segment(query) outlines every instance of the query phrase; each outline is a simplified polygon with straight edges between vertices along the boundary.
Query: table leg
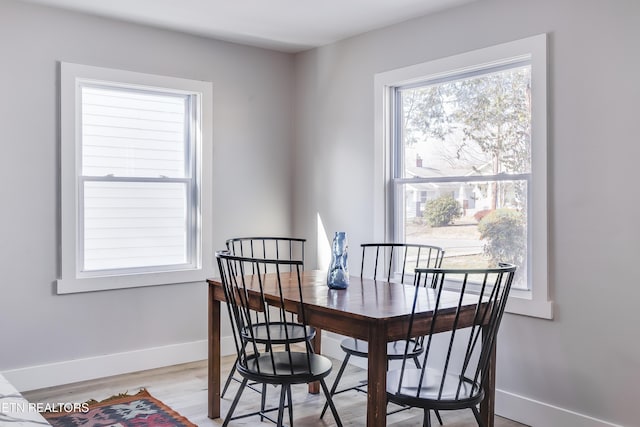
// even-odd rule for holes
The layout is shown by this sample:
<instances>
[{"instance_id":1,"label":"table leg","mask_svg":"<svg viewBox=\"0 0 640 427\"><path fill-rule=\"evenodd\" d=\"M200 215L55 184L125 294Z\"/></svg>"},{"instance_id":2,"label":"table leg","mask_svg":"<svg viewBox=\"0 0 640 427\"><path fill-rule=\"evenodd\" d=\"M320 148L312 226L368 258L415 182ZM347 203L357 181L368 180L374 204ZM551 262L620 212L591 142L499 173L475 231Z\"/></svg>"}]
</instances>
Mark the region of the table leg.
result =
<instances>
[{"instance_id":1,"label":"table leg","mask_svg":"<svg viewBox=\"0 0 640 427\"><path fill-rule=\"evenodd\" d=\"M314 328L316 329L316 334L312 342L312 346L316 354L321 354L321 350L322 330L318 328ZM318 394L320 391L320 383L317 381L308 384L308 392L312 394Z\"/></svg>"},{"instance_id":2,"label":"table leg","mask_svg":"<svg viewBox=\"0 0 640 427\"><path fill-rule=\"evenodd\" d=\"M386 323L381 322L370 327L368 343L368 376L367 427L381 427L386 425L386 410L387 406L386 387L387 357L387 330Z\"/></svg>"},{"instance_id":3,"label":"table leg","mask_svg":"<svg viewBox=\"0 0 640 427\"><path fill-rule=\"evenodd\" d=\"M486 376L483 380L483 384L485 395L484 399L480 405L480 414L485 426L488 427L494 427L495 409L495 386L496 364L496 344L495 340L490 354L488 367Z\"/></svg>"},{"instance_id":4,"label":"table leg","mask_svg":"<svg viewBox=\"0 0 640 427\"><path fill-rule=\"evenodd\" d=\"M220 316L221 306L220 302L214 298L213 285L209 285L208 336L208 417L214 419L220 417L220 385L221 387L220 376L221 372L220 365L221 360L220 335Z\"/></svg>"}]
</instances>

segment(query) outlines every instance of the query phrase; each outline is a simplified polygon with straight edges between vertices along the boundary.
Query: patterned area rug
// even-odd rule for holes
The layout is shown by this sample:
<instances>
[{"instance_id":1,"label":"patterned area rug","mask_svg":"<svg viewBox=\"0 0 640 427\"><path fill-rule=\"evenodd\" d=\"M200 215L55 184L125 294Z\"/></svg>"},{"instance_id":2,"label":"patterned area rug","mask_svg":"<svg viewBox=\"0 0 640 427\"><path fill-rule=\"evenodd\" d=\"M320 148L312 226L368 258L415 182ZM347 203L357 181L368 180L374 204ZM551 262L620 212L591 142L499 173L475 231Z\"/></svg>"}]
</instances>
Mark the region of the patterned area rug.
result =
<instances>
[{"instance_id":1,"label":"patterned area rug","mask_svg":"<svg viewBox=\"0 0 640 427\"><path fill-rule=\"evenodd\" d=\"M42 414L53 427L169 427L198 427L149 394L146 389L142 389L139 393L132 395L125 394L112 397L100 402L94 401L88 402L87 411L66 413L46 413Z\"/></svg>"}]
</instances>

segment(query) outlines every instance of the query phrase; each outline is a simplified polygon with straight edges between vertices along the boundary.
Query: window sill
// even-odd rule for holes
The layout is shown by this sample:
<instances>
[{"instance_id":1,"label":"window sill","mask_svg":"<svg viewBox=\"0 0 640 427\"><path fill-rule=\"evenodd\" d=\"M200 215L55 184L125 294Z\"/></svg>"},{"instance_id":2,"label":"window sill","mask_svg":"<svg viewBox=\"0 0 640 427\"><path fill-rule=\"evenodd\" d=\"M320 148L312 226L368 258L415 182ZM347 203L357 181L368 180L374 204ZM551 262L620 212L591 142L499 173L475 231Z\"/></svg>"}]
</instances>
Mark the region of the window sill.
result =
<instances>
[{"instance_id":1,"label":"window sill","mask_svg":"<svg viewBox=\"0 0 640 427\"><path fill-rule=\"evenodd\" d=\"M553 301L541 300L536 300L531 291L512 291L506 306L505 312L515 314L547 319L553 319Z\"/></svg>"},{"instance_id":2,"label":"window sill","mask_svg":"<svg viewBox=\"0 0 640 427\"><path fill-rule=\"evenodd\" d=\"M202 282L212 275L213 269L194 269L196 270L179 271L111 276L107 276L84 278L75 278L61 279L57 280L57 294L67 294L110 290L163 285L194 282Z\"/></svg>"}]
</instances>

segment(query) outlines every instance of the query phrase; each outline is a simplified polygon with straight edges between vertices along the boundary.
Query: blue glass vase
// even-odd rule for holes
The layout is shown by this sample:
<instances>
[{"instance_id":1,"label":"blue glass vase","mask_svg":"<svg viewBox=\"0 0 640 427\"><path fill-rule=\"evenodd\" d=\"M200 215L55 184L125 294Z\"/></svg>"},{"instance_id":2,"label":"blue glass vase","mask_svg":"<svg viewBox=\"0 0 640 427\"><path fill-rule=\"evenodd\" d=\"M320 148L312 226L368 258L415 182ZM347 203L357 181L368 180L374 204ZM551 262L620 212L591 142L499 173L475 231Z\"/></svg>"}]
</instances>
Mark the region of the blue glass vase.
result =
<instances>
[{"instance_id":1,"label":"blue glass vase","mask_svg":"<svg viewBox=\"0 0 640 427\"><path fill-rule=\"evenodd\" d=\"M327 284L330 289L346 289L349 284L348 258L347 249L348 247L346 233L344 232L336 232L333 240L332 249L332 257L327 276Z\"/></svg>"}]
</instances>

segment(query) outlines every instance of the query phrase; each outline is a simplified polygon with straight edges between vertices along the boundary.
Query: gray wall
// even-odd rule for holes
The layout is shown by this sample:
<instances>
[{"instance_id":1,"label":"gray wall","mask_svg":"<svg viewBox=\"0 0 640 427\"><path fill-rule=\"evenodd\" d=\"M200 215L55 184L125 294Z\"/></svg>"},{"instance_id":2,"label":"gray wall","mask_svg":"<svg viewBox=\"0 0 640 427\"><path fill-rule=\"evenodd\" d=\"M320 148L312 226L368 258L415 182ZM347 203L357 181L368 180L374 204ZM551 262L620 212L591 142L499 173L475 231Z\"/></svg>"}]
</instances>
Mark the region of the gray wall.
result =
<instances>
[{"instance_id":1,"label":"gray wall","mask_svg":"<svg viewBox=\"0 0 640 427\"><path fill-rule=\"evenodd\" d=\"M640 65L640 3L636 0L538 0L534 1L482 0L458 8L372 32L296 56L296 145L295 232L313 237L316 233L316 217L319 213L327 233L347 230L352 249L373 236L373 159L374 153L373 78L376 73L543 33L549 33L549 111L548 172L550 285L556 309L553 321L514 315L506 315L499 343L497 383L501 390L599 419L628 426L638 425L637 392L640 381L640 346L636 314L640 291L634 266L639 257L640 226L637 219L640 204L634 179L640 157L637 133Z\"/></svg>"},{"instance_id":2,"label":"gray wall","mask_svg":"<svg viewBox=\"0 0 640 427\"><path fill-rule=\"evenodd\" d=\"M57 296L53 284L58 275L59 211L58 60L212 81L214 89L214 214L214 245L221 247L226 236L259 233L293 233L310 239L308 259L313 259L318 214L328 232L347 230L352 248L373 235L373 74L541 33L549 32L549 161L550 281L557 312L553 321L510 315L505 318L499 345L498 387L504 391L621 425L637 425L634 397L640 380L640 356L635 309L640 293L633 267L640 254L637 243L640 229L636 220L639 204L633 180L640 152L635 135L640 68L640 4L635 0L484 0L296 55L288 55L5 0L0 0L0 145L0 201L0 325L2 332L0 371L206 339L206 290L202 283Z\"/></svg>"},{"instance_id":3,"label":"gray wall","mask_svg":"<svg viewBox=\"0 0 640 427\"><path fill-rule=\"evenodd\" d=\"M214 246L221 249L227 236L259 233L289 234L291 230L290 146L292 142L292 101L293 57L289 55L134 25L7 0L0 0L0 142L2 149L0 160L0 275L0 371L207 339L205 283L172 285L58 296L54 292L54 282L58 276L59 212L59 75L57 60L209 81L213 82L214 155L205 166L214 169Z\"/></svg>"}]
</instances>

